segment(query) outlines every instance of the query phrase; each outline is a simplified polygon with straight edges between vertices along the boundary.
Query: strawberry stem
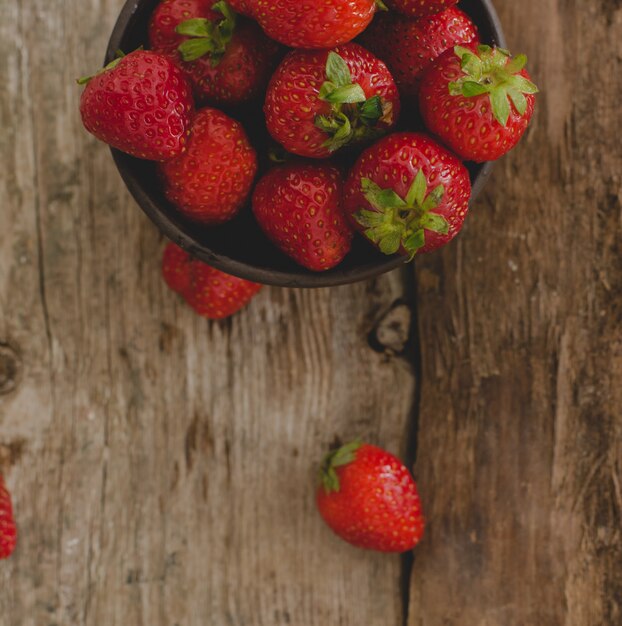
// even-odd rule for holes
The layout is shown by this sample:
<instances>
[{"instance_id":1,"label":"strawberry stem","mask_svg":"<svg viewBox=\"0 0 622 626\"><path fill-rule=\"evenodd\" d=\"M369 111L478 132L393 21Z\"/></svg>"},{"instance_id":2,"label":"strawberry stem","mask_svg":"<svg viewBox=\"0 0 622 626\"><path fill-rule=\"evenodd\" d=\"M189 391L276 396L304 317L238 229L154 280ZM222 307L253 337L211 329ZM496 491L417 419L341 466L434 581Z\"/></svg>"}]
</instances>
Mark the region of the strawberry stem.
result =
<instances>
[{"instance_id":1,"label":"strawberry stem","mask_svg":"<svg viewBox=\"0 0 622 626\"><path fill-rule=\"evenodd\" d=\"M323 145L333 152L352 142L356 142L377 137L382 133L376 127L378 122L392 114L392 107L379 96L374 96L368 99L362 87L357 83L353 83L349 67L343 58L335 52L330 52L327 57L326 68L326 80L320 89L319 98L331 104L331 113L327 115L318 115L315 120L315 125L330 137Z\"/></svg>"},{"instance_id":2,"label":"strawberry stem","mask_svg":"<svg viewBox=\"0 0 622 626\"><path fill-rule=\"evenodd\" d=\"M486 45L479 45L476 52L460 46L454 47L454 53L461 59L461 67L464 75L456 81L449 84L449 94L456 96L461 95L468 98L488 94L494 116L501 125L505 127L510 116L511 104L521 116L525 114L527 107L527 100L524 94L534 94L538 92L537 86L520 73L524 68L527 62L527 57L523 54L512 57L510 52L504 49L491 47Z\"/></svg>"},{"instance_id":3,"label":"strawberry stem","mask_svg":"<svg viewBox=\"0 0 622 626\"><path fill-rule=\"evenodd\" d=\"M216 22L205 18L193 18L180 23L176 28L176 33L189 37L178 48L183 60L187 62L196 60L204 56L209 55L212 65L217 66L223 57L235 31L237 16L225 0L221 0L213 5L212 10L220 12L224 18Z\"/></svg>"},{"instance_id":4,"label":"strawberry stem","mask_svg":"<svg viewBox=\"0 0 622 626\"><path fill-rule=\"evenodd\" d=\"M319 480L326 493L337 492L341 489L338 476L334 468L346 466L355 461L357 451L363 444L359 441L354 441L344 445L337 449L330 452L324 457L320 470Z\"/></svg>"},{"instance_id":5,"label":"strawberry stem","mask_svg":"<svg viewBox=\"0 0 622 626\"><path fill-rule=\"evenodd\" d=\"M425 230L447 235L450 226L443 216L431 210L439 206L445 193L444 185L440 185L428 192L427 182L422 170L419 170L413 181L405 198L401 198L393 189L383 189L370 179L364 177L361 182L361 191L374 210L361 209L355 215L356 221L366 228L365 235L387 255L396 254L402 247L406 250L411 260L425 244Z\"/></svg>"},{"instance_id":6,"label":"strawberry stem","mask_svg":"<svg viewBox=\"0 0 622 626\"><path fill-rule=\"evenodd\" d=\"M115 59L109 63L103 68L94 74L89 76L82 77L76 80L77 84L84 85L97 76L101 75L107 71L114 69L126 55L120 50L116 51Z\"/></svg>"}]
</instances>

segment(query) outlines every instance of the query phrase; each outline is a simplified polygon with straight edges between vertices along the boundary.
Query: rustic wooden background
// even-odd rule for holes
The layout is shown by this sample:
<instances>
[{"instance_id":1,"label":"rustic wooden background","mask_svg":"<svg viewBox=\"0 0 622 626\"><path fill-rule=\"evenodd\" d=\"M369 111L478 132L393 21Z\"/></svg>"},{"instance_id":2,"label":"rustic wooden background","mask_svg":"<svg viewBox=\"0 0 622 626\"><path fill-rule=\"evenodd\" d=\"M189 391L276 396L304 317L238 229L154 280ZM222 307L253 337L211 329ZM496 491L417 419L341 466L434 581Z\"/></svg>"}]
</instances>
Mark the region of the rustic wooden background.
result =
<instances>
[{"instance_id":1,"label":"rustic wooden background","mask_svg":"<svg viewBox=\"0 0 622 626\"><path fill-rule=\"evenodd\" d=\"M21 535L14 558L0 564L0 626L259 626L289 624L296 626L614 626L622 624L622 191L622 107L622 5L619 0L497 0L511 46L529 53L532 72L544 89L534 123L524 143L500 164L459 240L442 253L368 283L321 291L266 290L245 313L226 323L211 324L194 316L161 282L158 265L163 239L129 199L105 147L81 131L74 78L98 65L122 0L0 0L0 201L0 467L12 489ZM359 435L413 460L430 526L413 560L358 552L332 537L315 515L311 492L313 464L332 441Z\"/></svg>"}]
</instances>

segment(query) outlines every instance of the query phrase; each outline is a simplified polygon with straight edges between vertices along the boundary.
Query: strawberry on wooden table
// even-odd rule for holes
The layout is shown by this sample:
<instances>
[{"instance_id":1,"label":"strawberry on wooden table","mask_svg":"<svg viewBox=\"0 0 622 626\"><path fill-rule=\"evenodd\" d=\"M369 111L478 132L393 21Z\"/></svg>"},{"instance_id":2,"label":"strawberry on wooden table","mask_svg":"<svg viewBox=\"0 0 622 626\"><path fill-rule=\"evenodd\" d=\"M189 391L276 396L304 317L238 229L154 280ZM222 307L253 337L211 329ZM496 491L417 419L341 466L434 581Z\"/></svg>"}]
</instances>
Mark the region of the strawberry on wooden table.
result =
<instances>
[{"instance_id":1,"label":"strawberry on wooden table","mask_svg":"<svg viewBox=\"0 0 622 626\"><path fill-rule=\"evenodd\" d=\"M95 76L82 79L78 82L86 85L81 97L80 110L83 123L86 129L99 139L115 148L138 158L157 161L165 161L182 153L185 147L194 105L190 88L182 73L170 59L150 51L137 50L112 62Z\"/></svg>"},{"instance_id":2,"label":"strawberry on wooden table","mask_svg":"<svg viewBox=\"0 0 622 626\"><path fill-rule=\"evenodd\" d=\"M384 134L396 124L400 109L399 95L392 77L384 63L359 45L350 43L329 51L310 51L296 50L289 53L275 73L268 88L264 109L268 131L288 151L298 155L313 158L325 158L346 145L360 143Z\"/></svg>"},{"instance_id":3,"label":"strawberry on wooden table","mask_svg":"<svg viewBox=\"0 0 622 626\"><path fill-rule=\"evenodd\" d=\"M198 102L229 106L238 105L257 97L268 83L279 46L267 38L257 24L248 20L239 20L227 2L210 0L165 0L156 7L149 24L149 38L151 47L157 51L170 56L180 68L192 85Z\"/></svg>"},{"instance_id":4,"label":"strawberry on wooden table","mask_svg":"<svg viewBox=\"0 0 622 626\"><path fill-rule=\"evenodd\" d=\"M6 559L12 554L15 548L17 540L17 530L13 514L11 499L2 475L0 475L0 559Z\"/></svg>"},{"instance_id":5,"label":"strawberry on wooden table","mask_svg":"<svg viewBox=\"0 0 622 626\"><path fill-rule=\"evenodd\" d=\"M316 495L316 501L319 512L326 523L338 536L357 547L384 552L403 552L411 550L419 543L424 531L424 520L416 484L408 470L400 460L393 455L375 446L354 442L328 454L324 460L320 473L320 483Z\"/></svg>"},{"instance_id":6,"label":"strawberry on wooden table","mask_svg":"<svg viewBox=\"0 0 622 626\"><path fill-rule=\"evenodd\" d=\"M364 30L372 20L378 0L244 0L243 5L247 13L257 20L269 37L290 47L310 49L328 49L349 42Z\"/></svg>"},{"instance_id":7,"label":"strawberry on wooden table","mask_svg":"<svg viewBox=\"0 0 622 626\"><path fill-rule=\"evenodd\" d=\"M462 228L468 209L471 187L468 171L456 157L431 138L421 133L396 133L381 140L362 154L348 176L344 194L344 208L356 227L377 247L385 254L402 254L412 258L415 254L433 251L448 243Z\"/></svg>"},{"instance_id":8,"label":"strawberry on wooden table","mask_svg":"<svg viewBox=\"0 0 622 626\"><path fill-rule=\"evenodd\" d=\"M214 320L222 319L232 316L246 306L250 301L261 289L262 285L229 275L193 258L186 252L175 244L169 243L164 252L162 264L162 274L169 288L181 295L188 304L201 316Z\"/></svg>"},{"instance_id":9,"label":"strawberry on wooden table","mask_svg":"<svg viewBox=\"0 0 622 626\"><path fill-rule=\"evenodd\" d=\"M423 75L419 98L420 109L427 128L464 160L483 162L497 159L515 147L528 127L535 108L535 95L538 91L525 68L527 60L525 55L512 56L508 51L484 45L469 45L448 50L429 66Z\"/></svg>"},{"instance_id":10,"label":"strawberry on wooden table","mask_svg":"<svg viewBox=\"0 0 622 626\"><path fill-rule=\"evenodd\" d=\"M159 166L166 197L187 217L206 224L220 224L232 219L238 212L248 198L257 170L257 157L241 124L216 109L205 108L197 112L193 121L186 151L180 156Z\"/></svg>"},{"instance_id":11,"label":"strawberry on wooden table","mask_svg":"<svg viewBox=\"0 0 622 626\"><path fill-rule=\"evenodd\" d=\"M338 169L328 164L295 163L272 169L258 184L253 194L253 210L260 227L279 248L301 265L313 271L324 271L338 265L350 250L353 233L342 211L342 177Z\"/></svg>"},{"instance_id":12,"label":"strawberry on wooden table","mask_svg":"<svg viewBox=\"0 0 622 626\"><path fill-rule=\"evenodd\" d=\"M390 70L403 98L416 102L421 74L431 62L448 49L458 44L465 44L479 40L477 27L465 13L457 8L450 8L442 12L417 19L410 19L393 12L378 15L372 24L361 36L361 43L384 62Z\"/></svg>"},{"instance_id":13,"label":"strawberry on wooden table","mask_svg":"<svg viewBox=\"0 0 622 626\"><path fill-rule=\"evenodd\" d=\"M438 13L457 4L459 0L386 0L387 6L405 15L413 17L420 17L433 14Z\"/></svg>"}]
</instances>

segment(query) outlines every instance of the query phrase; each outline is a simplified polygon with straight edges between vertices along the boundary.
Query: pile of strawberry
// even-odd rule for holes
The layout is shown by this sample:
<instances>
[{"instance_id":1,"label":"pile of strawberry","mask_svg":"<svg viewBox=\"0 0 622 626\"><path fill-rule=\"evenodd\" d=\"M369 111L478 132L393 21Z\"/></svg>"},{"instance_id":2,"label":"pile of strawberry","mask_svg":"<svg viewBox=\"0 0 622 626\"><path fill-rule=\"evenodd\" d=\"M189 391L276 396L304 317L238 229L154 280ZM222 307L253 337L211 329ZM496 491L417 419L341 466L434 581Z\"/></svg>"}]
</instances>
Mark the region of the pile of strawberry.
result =
<instances>
[{"instance_id":1,"label":"pile of strawberry","mask_svg":"<svg viewBox=\"0 0 622 626\"><path fill-rule=\"evenodd\" d=\"M537 89L525 69L526 57L480 43L477 27L453 0L385 0L330 0L162 0L149 22L149 48L120 56L97 75L87 79L81 102L83 125L98 138L135 157L156 161L163 193L182 215L203 225L219 225L234 218L250 202L258 226L281 251L310 271L324 271L339 265L349 251L356 232L387 255L399 254L407 258L440 248L456 236L464 224L471 192L470 178L463 161L482 162L497 159L518 144L532 117ZM178 249L165 258L166 281L203 315L221 318L240 308L257 291L254 285L201 266ZM271 162L252 144L246 130L256 137L263 130L280 155Z\"/></svg>"}]
</instances>

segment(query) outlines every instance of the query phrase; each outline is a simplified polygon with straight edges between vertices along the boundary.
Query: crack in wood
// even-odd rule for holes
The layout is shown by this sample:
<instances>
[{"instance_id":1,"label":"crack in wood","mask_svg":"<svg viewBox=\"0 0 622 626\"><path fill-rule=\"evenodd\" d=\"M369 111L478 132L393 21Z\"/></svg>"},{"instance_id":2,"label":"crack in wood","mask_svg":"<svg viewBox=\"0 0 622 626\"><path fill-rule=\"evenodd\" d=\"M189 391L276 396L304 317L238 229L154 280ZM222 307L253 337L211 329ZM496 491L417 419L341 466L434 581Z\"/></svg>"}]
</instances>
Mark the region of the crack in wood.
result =
<instances>
[{"instance_id":1,"label":"crack in wood","mask_svg":"<svg viewBox=\"0 0 622 626\"><path fill-rule=\"evenodd\" d=\"M408 359L413 371L415 382L413 401L409 417L406 424L405 447L403 461L412 472L417 458L422 381L422 357L417 294L416 277L414 270L414 264L410 264L401 269L401 275L404 287L404 296L406 301L410 303L409 310L410 314L408 330L404 353L408 355ZM401 555L400 574L400 592L402 608L402 626L408 626L410 606L411 580L415 559L414 552L409 552Z\"/></svg>"}]
</instances>

